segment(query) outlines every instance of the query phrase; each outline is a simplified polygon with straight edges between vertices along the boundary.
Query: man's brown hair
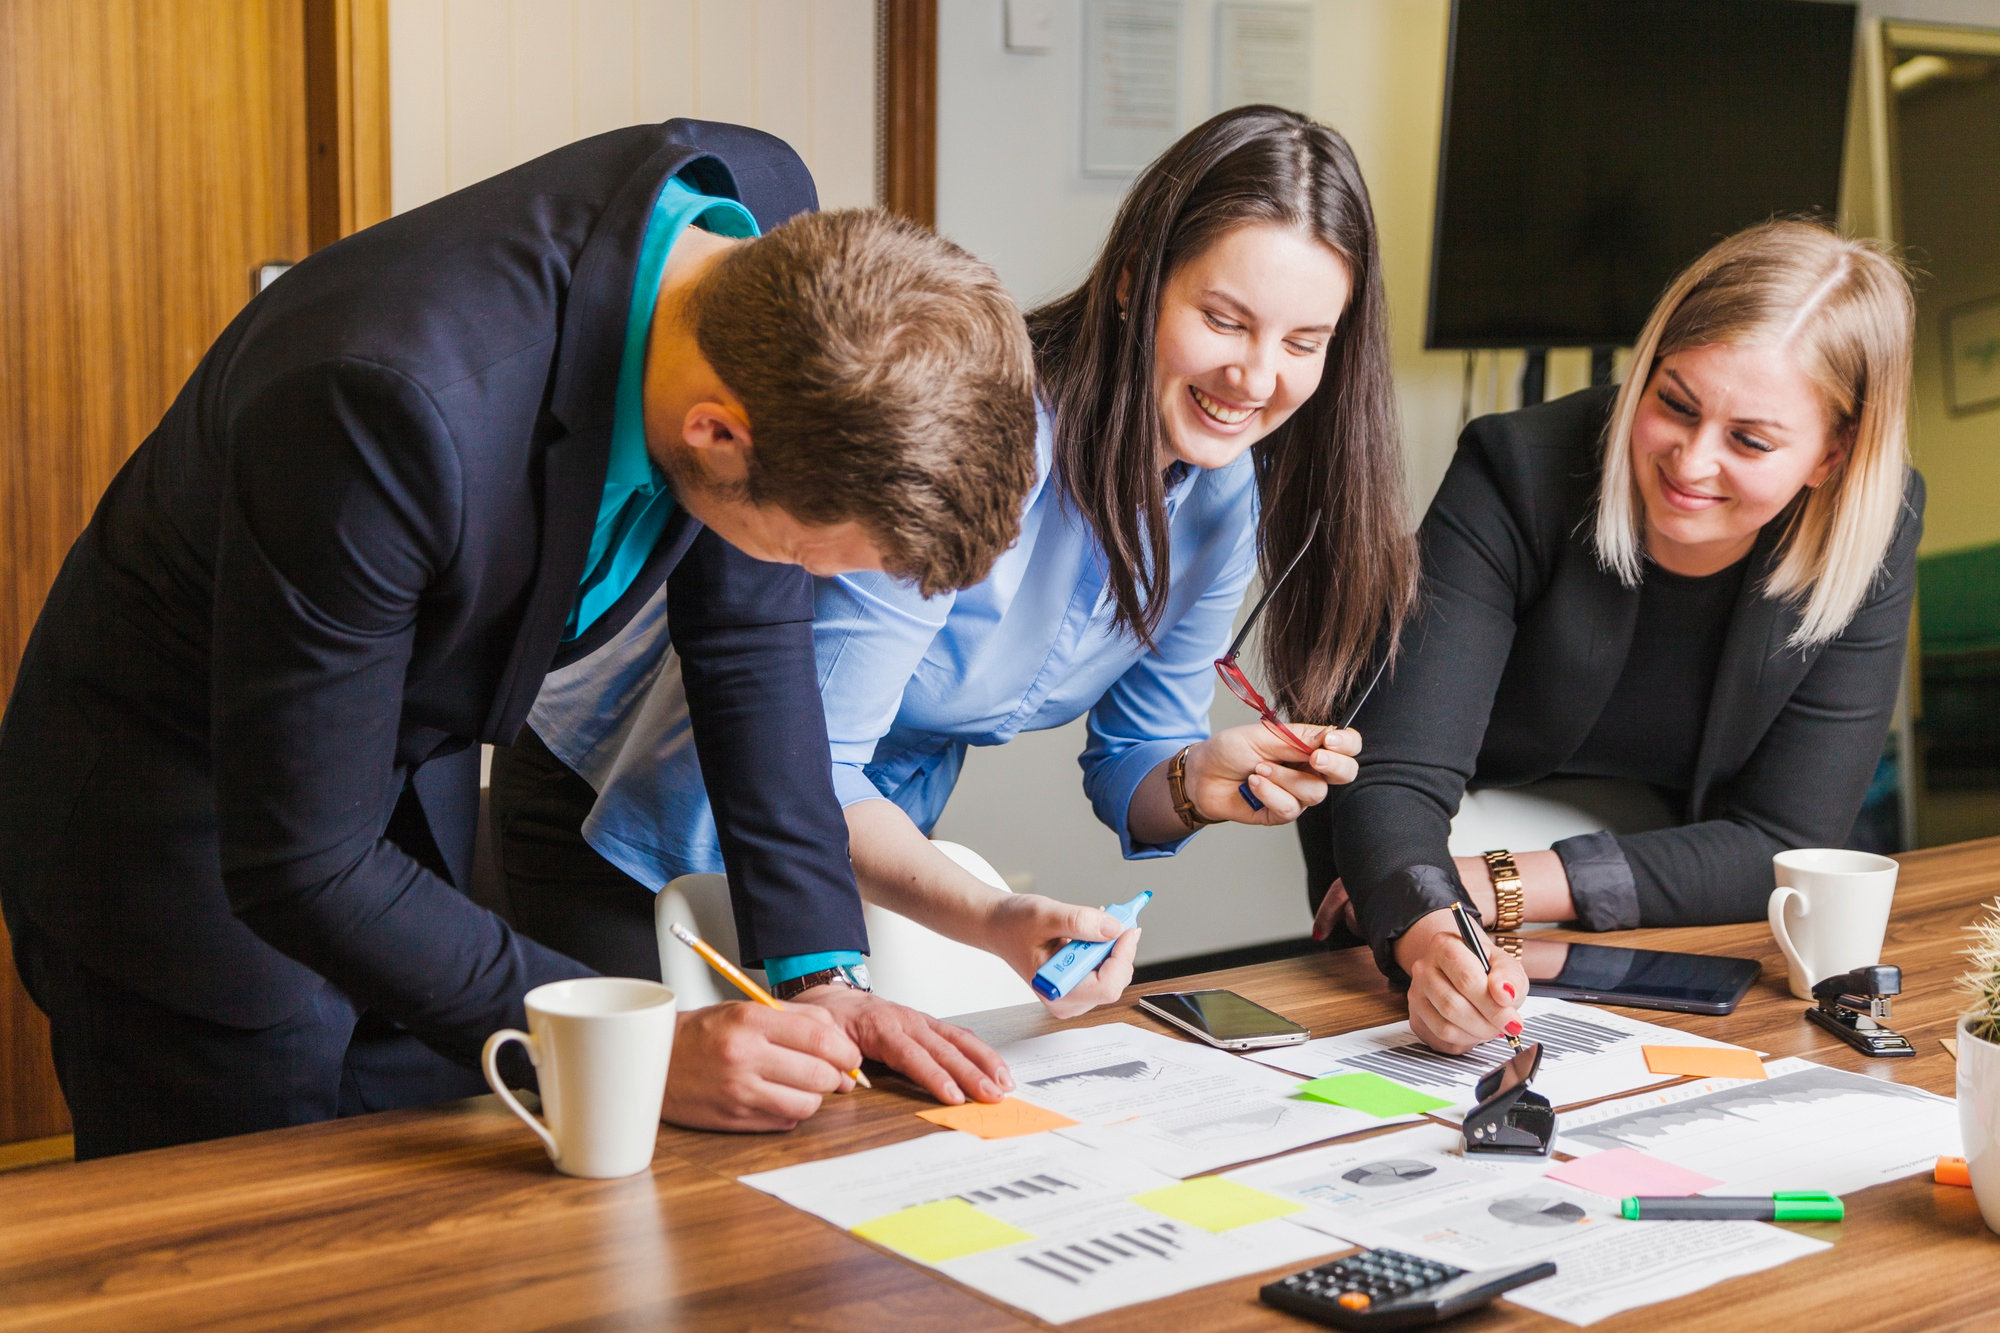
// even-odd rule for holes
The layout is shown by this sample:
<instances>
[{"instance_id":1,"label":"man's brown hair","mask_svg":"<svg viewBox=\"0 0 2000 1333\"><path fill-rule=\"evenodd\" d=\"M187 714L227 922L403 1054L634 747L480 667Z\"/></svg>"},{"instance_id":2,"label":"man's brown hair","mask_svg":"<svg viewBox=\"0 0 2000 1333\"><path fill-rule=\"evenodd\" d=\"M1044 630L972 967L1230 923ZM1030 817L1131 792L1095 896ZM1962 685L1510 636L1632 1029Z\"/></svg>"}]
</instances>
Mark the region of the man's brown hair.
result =
<instances>
[{"instance_id":1,"label":"man's brown hair","mask_svg":"<svg viewBox=\"0 0 2000 1333\"><path fill-rule=\"evenodd\" d=\"M1036 475L1033 360L1023 318L991 269L950 241L879 210L841 210L800 215L722 257L689 296L697 346L721 380L742 401L752 430L747 499L778 507L809 525L856 522L881 547L888 572L914 581L925 595L978 583L1018 536L1021 508Z\"/></svg>"}]
</instances>

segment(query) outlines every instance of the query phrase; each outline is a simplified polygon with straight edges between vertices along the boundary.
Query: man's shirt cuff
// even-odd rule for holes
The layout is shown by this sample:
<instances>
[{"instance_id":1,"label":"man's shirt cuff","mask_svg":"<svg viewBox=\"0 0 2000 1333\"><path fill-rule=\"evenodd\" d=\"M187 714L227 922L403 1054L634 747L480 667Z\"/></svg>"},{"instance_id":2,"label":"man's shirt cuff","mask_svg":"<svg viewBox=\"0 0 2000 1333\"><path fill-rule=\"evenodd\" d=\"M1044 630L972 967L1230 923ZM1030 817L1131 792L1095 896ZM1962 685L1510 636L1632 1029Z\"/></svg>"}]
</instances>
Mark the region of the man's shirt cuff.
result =
<instances>
[{"instance_id":1,"label":"man's shirt cuff","mask_svg":"<svg viewBox=\"0 0 2000 1333\"><path fill-rule=\"evenodd\" d=\"M768 982L774 987L810 973L843 966L859 966L865 958L861 953L853 951L830 951L768 959L764 960L764 969Z\"/></svg>"}]
</instances>

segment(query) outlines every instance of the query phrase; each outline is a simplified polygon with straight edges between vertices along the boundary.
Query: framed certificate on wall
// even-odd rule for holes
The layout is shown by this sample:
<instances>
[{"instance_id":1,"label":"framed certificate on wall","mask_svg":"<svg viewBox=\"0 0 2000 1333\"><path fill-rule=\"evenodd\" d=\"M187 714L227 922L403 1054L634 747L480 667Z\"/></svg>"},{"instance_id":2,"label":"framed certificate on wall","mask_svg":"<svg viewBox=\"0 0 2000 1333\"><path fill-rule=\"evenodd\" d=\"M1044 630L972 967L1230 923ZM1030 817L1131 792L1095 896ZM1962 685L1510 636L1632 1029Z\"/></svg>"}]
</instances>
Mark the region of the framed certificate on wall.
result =
<instances>
[{"instance_id":1,"label":"framed certificate on wall","mask_svg":"<svg viewBox=\"0 0 2000 1333\"><path fill-rule=\"evenodd\" d=\"M1943 339L1944 385L1948 411L1954 416L1964 416L2000 408L2000 294L1950 308L1943 314Z\"/></svg>"}]
</instances>

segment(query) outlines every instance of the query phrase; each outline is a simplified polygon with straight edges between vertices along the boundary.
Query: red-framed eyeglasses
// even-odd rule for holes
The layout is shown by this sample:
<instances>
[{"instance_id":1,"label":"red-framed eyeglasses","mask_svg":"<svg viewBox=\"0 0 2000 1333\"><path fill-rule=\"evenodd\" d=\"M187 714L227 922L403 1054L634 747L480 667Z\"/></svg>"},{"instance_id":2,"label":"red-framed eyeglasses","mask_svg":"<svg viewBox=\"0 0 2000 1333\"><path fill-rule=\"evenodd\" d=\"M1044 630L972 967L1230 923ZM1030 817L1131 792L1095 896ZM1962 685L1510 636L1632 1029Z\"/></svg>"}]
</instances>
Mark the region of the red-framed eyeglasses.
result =
<instances>
[{"instance_id":1,"label":"red-framed eyeglasses","mask_svg":"<svg viewBox=\"0 0 2000 1333\"><path fill-rule=\"evenodd\" d=\"M1306 756L1313 755L1315 747L1307 743L1285 724L1249 680L1237 663L1238 650L1277 589L1301 562L1315 538L1322 516L1317 510L1309 522L1307 534L1299 549L1277 578L1267 587L1224 654L1214 662L1215 669L1230 692L1243 703L1257 712L1266 728Z\"/></svg>"}]
</instances>

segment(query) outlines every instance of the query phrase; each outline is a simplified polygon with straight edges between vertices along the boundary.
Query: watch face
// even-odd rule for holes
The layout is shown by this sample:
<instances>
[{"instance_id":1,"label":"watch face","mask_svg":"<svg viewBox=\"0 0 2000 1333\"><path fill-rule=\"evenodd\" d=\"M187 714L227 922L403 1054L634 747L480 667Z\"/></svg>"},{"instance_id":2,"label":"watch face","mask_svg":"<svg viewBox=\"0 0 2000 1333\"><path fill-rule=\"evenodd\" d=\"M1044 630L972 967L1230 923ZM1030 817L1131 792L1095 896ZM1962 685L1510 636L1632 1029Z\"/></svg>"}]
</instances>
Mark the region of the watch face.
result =
<instances>
[{"instance_id":1,"label":"watch face","mask_svg":"<svg viewBox=\"0 0 2000 1333\"><path fill-rule=\"evenodd\" d=\"M840 970L855 987L864 990L873 990L869 972L865 962L860 962L855 964L843 966Z\"/></svg>"}]
</instances>

